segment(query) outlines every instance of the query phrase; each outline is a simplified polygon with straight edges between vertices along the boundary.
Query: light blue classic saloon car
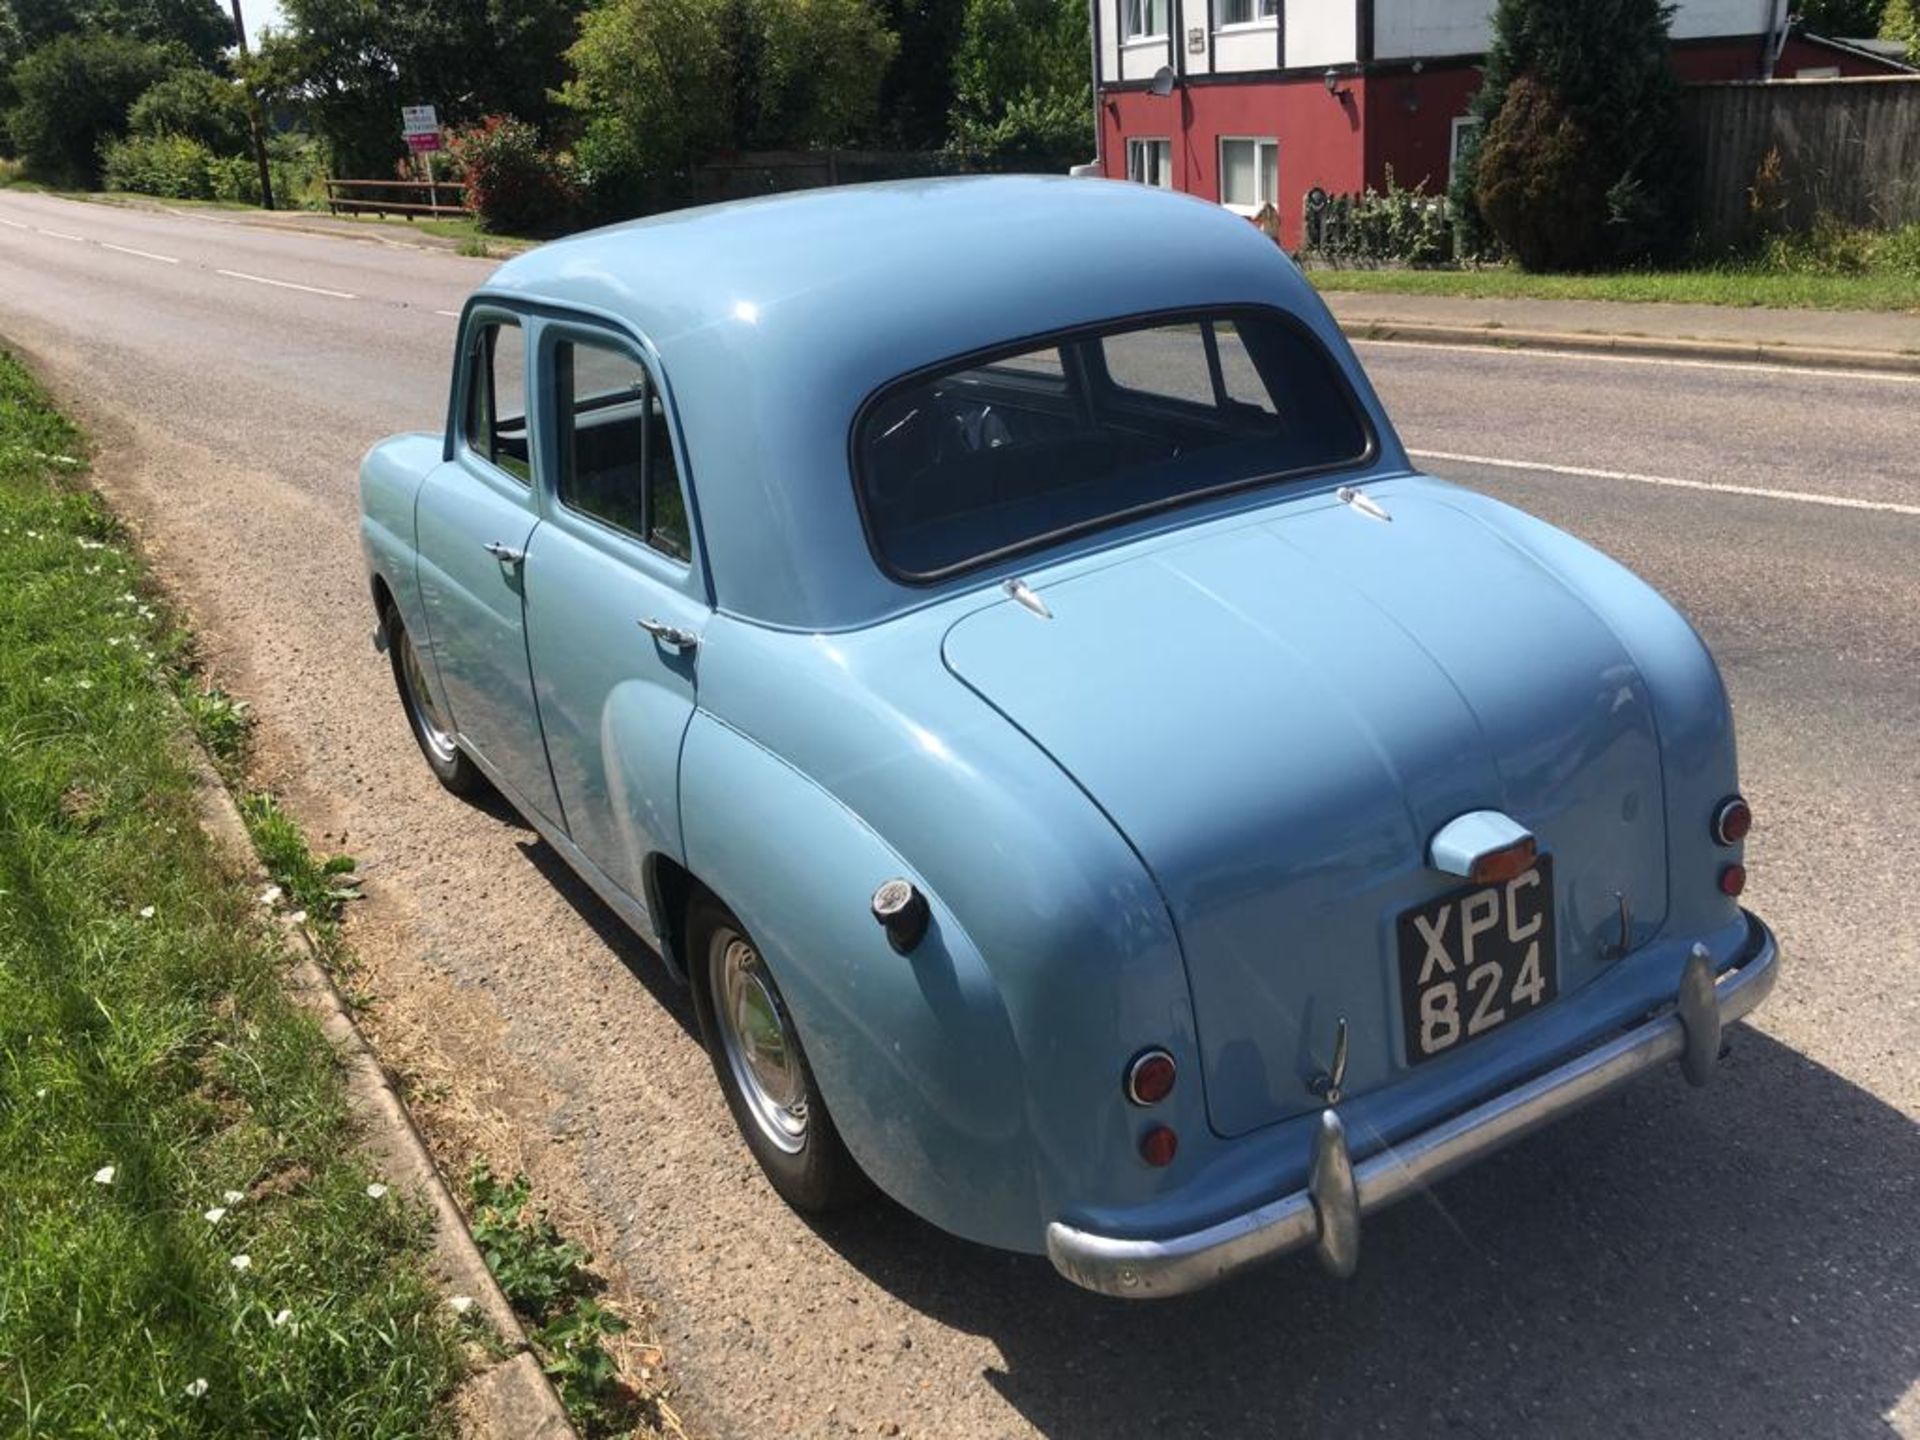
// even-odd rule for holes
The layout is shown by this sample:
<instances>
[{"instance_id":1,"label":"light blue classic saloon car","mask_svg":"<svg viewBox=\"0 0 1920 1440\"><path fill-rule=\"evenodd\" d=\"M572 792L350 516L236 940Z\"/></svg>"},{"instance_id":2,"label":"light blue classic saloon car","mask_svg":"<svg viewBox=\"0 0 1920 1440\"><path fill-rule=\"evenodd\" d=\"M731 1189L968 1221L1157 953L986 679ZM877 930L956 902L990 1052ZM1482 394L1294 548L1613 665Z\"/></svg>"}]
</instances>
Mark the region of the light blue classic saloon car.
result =
<instances>
[{"instance_id":1,"label":"light blue classic saloon car","mask_svg":"<svg viewBox=\"0 0 1920 1440\"><path fill-rule=\"evenodd\" d=\"M690 986L718 1079L747 1142L781 1195L811 1211L878 1189L954 1234L1048 1256L1070 1281L1120 1297L1167 1296L1305 1246L1342 1274L1356 1264L1362 1216L1666 1061L1705 1083L1728 1024L1764 999L1775 978L1776 942L1738 903L1746 827L1726 692L1689 624L1622 567L1534 518L1416 471L1347 343L1294 265L1257 228L1209 203L1119 182L1000 177L852 188L667 215L554 243L503 265L464 308L445 431L386 440L363 462L363 535L373 597L407 717L431 767L456 794L493 785Z\"/></svg>"}]
</instances>

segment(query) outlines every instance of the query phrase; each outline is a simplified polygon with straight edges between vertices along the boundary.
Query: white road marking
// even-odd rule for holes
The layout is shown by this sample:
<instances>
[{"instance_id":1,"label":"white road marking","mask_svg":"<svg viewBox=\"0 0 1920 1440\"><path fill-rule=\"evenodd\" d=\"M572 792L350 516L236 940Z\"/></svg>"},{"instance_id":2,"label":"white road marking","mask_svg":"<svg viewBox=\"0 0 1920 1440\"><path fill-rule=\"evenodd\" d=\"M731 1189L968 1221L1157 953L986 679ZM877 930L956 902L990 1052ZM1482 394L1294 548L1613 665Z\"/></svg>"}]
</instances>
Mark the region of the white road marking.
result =
<instances>
[{"instance_id":1,"label":"white road marking","mask_svg":"<svg viewBox=\"0 0 1920 1440\"><path fill-rule=\"evenodd\" d=\"M54 238L83 243L87 238L79 235L36 227L34 227L38 233Z\"/></svg>"},{"instance_id":2,"label":"white road marking","mask_svg":"<svg viewBox=\"0 0 1920 1440\"><path fill-rule=\"evenodd\" d=\"M27 230L33 228L24 223L0 217L0 225L5 225L11 228L22 230Z\"/></svg>"},{"instance_id":3,"label":"white road marking","mask_svg":"<svg viewBox=\"0 0 1920 1440\"><path fill-rule=\"evenodd\" d=\"M1438 461L1506 470L1533 471L1574 477L1638 483L1660 487L1701 491L1838 508L1870 511L1920 517L1920 504L1909 504L1669 477L1630 472L1411 449L1408 455L1423 461Z\"/></svg>"},{"instance_id":4,"label":"white road marking","mask_svg":"<svg viewBox=\"0 0 1920 1440\"><path fill-rule=\"evenodd\" d=\"M347 300L359 298L350 293L224 269L220 269L215 272L225 277L271 286Z\"/></svg>"},{"instance_id":5,"label":"white road marking","mask_svg":"<svg viewBox=\"0 0 1920 1440\"><path fill-rule=\"evenodd\" d=\"M436 310L434 314L450 318L460 318L461 312L457 311L441 310Z\"/></svg>"},{"instance_id":6,"label":"white road marking","mask_svg":"<svg viewBox=\"0 0 1920 1440\"><path fill-rule=\"evenodd\" d=\"M177 264L181 262L176 258L108 242L99 242L102 248L128 255L168 264Z\"/></svg>"},{"instance_id":7,"label":"white road marking","mask_svg":"<svg viewBox=\"0 0 1920 1440\"><path fill-rule=\"evenodd\" d=\"M1350 337L1352 345L1514 358L1531 358L1684 368L1757 374L1773 374L1809 378L1824 378L1920 384L1920 374L1737 361L1720 361L1619 354L1574 350L1542 349L1516 345L1427 343Z\"/></svg>"}]
</instances>

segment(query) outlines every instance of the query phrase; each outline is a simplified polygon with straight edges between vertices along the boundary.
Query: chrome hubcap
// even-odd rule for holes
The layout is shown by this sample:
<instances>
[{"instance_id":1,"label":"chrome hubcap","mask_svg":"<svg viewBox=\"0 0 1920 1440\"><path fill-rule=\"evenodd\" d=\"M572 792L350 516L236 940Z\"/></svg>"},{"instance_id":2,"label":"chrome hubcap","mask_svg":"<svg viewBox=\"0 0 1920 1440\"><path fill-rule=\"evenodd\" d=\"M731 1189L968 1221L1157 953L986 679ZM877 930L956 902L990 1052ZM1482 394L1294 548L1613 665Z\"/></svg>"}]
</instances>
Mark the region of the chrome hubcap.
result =
<instances>
[{"instance_id":1,"label":"chrome hubcap","mask_svg":"<svg viewBox=\"0 0 1920 1440\"><path fill-rule=\"evenodd\" d=\"M404 698L409 716L424 746L442 764L451 763L457 752L452 736L442 722L434 706L419 659L406 630L401 628L395 640L403 681Z\"/></svg>"},{"instance_id":2,"label":"chrome hubcap","mask_svg":"<svg viewBox=\"0 0 1920 1440\"><path fill-rule=\"evenodd\" d=\"M798 1044L783 1005L752 944L736 933L721 929L714 937L708 968L713 1005L729 1069L755 1123L764 1136L785 1153L797 1153L804 1144L807 1126L806 1090Z\"/></svg>"}]
</instances>

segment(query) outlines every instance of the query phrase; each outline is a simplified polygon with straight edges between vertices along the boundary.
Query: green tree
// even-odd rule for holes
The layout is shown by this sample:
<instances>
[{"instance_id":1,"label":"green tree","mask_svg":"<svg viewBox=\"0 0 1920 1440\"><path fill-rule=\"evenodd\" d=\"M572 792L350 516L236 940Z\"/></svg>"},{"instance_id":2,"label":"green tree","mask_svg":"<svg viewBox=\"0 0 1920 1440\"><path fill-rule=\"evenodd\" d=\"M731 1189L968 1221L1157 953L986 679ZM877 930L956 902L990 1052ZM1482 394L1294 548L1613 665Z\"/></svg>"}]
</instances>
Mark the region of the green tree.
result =
<instances>
[{"instance_id":1,"label":"green tree","mask_svg":"<svg viewBox=\"0 0 1920 1440\"><path fill-rule=\"evenodd\" d=\"M201 68L178 70L147 89L129 108L126 127L134 136L151 137L172 136L193 139L215 155L239 155L247 149L250 138L247 96L239 85Z\"/></svg>"},{"instance_id":2,"label":"green tree","mask_svg":"<svg viewBox=\"0 0 1920 1440\"><path fill-rule=\"evenodd\" d=\"M215 0L5 0L27 49L37 49L63 34L102 33L145 42L181 44L200 64L213 64L234 41L230 17Z\"/></svg>"},{"instance_id":3,"label":"green tree","mask_svg":"<svg viewBox=\"0 0 1920 1440\"><path fill-rule=\"evenodd\" d=\"M1805 27L1817 34L1832 37L1856 37L1871 36L1878 33L1887 0L1800 0L1794 7L1794 14Z\"/></svg>"},{"instance_id":4,"label":"green tree","mask_svg":"<svg viewBox=\"0 0 1920 1440\"><path fill-rule=\"evenodd\" d=\"M950 146L969 163L995 169L1061 171L1092 156L1094 145L1087 6L1075 0L967 0L954 68L954 97Z\"/></svg>"},{"instance_id":5,"label":"green tree","mask_svg":"<svg viewBox=\"0 0 1920 1440\"><path fill-rule=\"evenodd\" d=\"M1471 113L1481 122L1480 140L1463 159L1453 191L1458 213L1481 222L1529 268L1583 269L1669 257L1683 247L1689 233L1678 83L1672 68L1669 35L1672 7L1657 0L1499 0L1494 14L1494 41ZM1502 113L1523 78L1522 109L1502 122ZM1530 209L1538 205L1564 212L1547 224Z\"/></svg>"},{"instance_id":6,"label":"green tree","mask_svg":"<svg viewBox=\"0 0 1920 1440\"><path fill-rule=\"evenodd\" d=\"M882 0L882 23L898 37L898 51L883 80L879 104L887 142L914 150L938 148L946 143L954 100L954 63L961 39L966 6L964 0Z\"/></svg>"},{"instance_id":7,"label":"green tree","mask_svg":"<svg viewBox=\"0 0 1920 1440\"><path fill-rule=\"evenodd\" d=\"M1906 42L1907 58L1913 64L1920 65L1920 7L1912 0L1887 0L1879 33L1881 38Z\"/></svg>"},{"instance_id":8,"label":"green tree","mask_svg":"<svg viewBox=\"0 0 1920 1440\"><path fill-rule=\"evenodd\" d=\"M756 102L756 122L751 129L735 124L736 139L750 148L805 148L858 143L872 138L877 124L882 83L899 44L868 0L759 0L748 8L752 69L735 60Z\"/></svg>"},{"instance_id":9,"label":"green tree","mask_svg":"<svg viewBox=\"0 0 1920 1440\"><path fill-rule=\"evenodd\" d=\"M130 105L171 71L191 65L191 56L182 48L96 33L62 35L28 54L13 70L18 101L8 123L13 140L31 172L56 183L92 185L98 181L101 144L125 133Z\"/></svg>"}]
</instances>

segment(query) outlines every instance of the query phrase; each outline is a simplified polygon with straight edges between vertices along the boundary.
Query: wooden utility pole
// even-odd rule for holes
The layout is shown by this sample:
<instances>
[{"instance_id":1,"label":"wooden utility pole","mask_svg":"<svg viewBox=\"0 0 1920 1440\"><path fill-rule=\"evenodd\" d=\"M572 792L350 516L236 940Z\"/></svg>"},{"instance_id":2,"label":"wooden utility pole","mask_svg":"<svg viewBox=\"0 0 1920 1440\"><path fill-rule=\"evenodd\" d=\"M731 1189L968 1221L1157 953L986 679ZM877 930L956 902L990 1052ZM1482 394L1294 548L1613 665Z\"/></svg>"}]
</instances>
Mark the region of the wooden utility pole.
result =
<instances>
[{"instance_id":1,"label":"wooden utility pole","mask_svg":"<svg viewBox=\"0 0 1920 1440\"><path fill-rule=\"evenodd\" d=\"M269 211L276 209L266 146L265 127L259 96L249 87L248 91L250 128L259 175L263 208ZM249 54L240 0L231 0L231 12L239 53L243 59Z\"/></svg>"}]
</instances>

